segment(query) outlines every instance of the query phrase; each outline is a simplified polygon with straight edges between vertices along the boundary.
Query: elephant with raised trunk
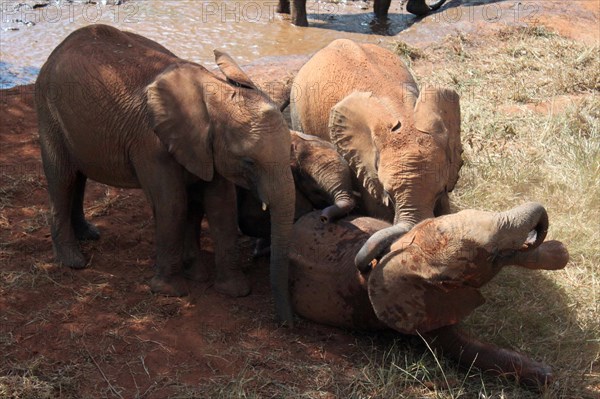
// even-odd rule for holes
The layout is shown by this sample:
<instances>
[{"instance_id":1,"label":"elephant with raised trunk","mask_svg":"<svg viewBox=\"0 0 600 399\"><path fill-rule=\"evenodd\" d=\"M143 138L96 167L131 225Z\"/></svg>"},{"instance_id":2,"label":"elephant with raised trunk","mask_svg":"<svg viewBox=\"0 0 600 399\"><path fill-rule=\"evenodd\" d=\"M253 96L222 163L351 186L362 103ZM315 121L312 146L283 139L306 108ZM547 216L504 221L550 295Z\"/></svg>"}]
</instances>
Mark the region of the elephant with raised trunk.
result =
<instances>
[{"instance_id":1,"label":"elephant with raised trunk","mask_svg":"<svg viewBox=\"0 0 600 399\"><path fill-rule=\"evenodd\" d=\"M322 225L316 212L306 215L294 224L294 240L290 251L292 291L292 303L297 313L310 320L339 327L379 330L389 328L405 334L421 334L432 347L440 349L467 367L473 366L499 374L511 374L527 385L545 385L552 377L551 368L519 353L483 343L463 333L456 325L485 301L478 289L490 280L506 265L515 265L530 269L558 270L567 264L569 256L563 244L557 241L544 242L549 224L546 210L539 203L528 203L505 212L489 212L468 210L422 221L408 233L392 244L390 250L373 266L361 273L354 268L354 254L372 234L389 226L385 222L367 217L348 217L330 225Z\"/></svg>"},{"instance_id":2,"label":"elephant with raised trunk","mask_svg":"<svg viewBox=\"0 0 600 399\"><path fill-rule=\"evenodd\" d=\"M201 219L206 213L215 243L215 289L228 295L241 296L249 293L249 284L239 266L235 241L238 233L236 220L235 185L250 189L265 203L270 205L272 233L271 281L278 320L292 323L288 289L288 250L294 212L294 187L289 164L290 137L287 125L280 111L265 94L261 92L228 55L215 51L216 61L226 79L221 79L198 64L179 58L159 44L141 36L104 25L92 25L73 32L54 50L41 70L35 86L43 164L48 183L52 217L51 229L54 249L58 261L71 268L83 268L87 263L78 246L78 240L99 238L98 230L84 219L83 198L87 178L118 187L143 189L152 206L156 227L156 273L150 284L152 291L169 295L184 295L186 291L182 275L200 279L207 275L199 263L199 228Z\"/></svg>"},{"instance_id":3,"label":"elephant with raised trunk","mask_svg":"<svg viewBox=\"0 0 600 399\"><path fill-rule=\"evenodd\" d=\"M340 38L318 52L299 70L291 89L291 114L293 128L331 141L352 168L355 190L361 193L359 204L366 215L394 222L394 226L376 233L365 245L357 257L357 266L363 268L392 242L423 219L450 213L448 194L456 184L462 164L460 134L460 110L458 94L454 90L425 86L420 89L404 63L393 52L372 44L361 44Z\"/></svg>"},{"instance_id":4,"label":"elephant with raised trunk","mask_svg":"<svg viewBox=\"0 0 600 399\"><path fill-rule=\"evenodd\" d=\"M350 213L354 208L356 203L352 189L350 168L346 162L337 152L333 145L317 137L294 131L291 131L290 165L296 189L295 220L315 209L321 209L321 221L325 223L332 222ZM254 255L258 256L267 253L271 228L267 210L261 204L248 190L237 188L238 218L240 230L245 234L256 238L267 239L259 241Z\"/></svg>"},{"instance_id":5,"label":"elephant with raised trunk","mask_svg":"<svg viewBox=\"0 0 600 399\"><path fill-rule=\"evenodd\" d=\"M291 10L291 20L294 25L306 27L308 23L306 11L306 0L291 0L292 5L290 9L290 0L279 0L276 12L289 14ZM446 0L439 0L435 3L430 5L424 0L408 0L407 7L408 12L418 16L424 16L433 11L437 10L444 4ZM391 0L374 0L374 12L376 19L383 20L387 19L389 8L391 4Z\"/></svg>"}]
</instances>

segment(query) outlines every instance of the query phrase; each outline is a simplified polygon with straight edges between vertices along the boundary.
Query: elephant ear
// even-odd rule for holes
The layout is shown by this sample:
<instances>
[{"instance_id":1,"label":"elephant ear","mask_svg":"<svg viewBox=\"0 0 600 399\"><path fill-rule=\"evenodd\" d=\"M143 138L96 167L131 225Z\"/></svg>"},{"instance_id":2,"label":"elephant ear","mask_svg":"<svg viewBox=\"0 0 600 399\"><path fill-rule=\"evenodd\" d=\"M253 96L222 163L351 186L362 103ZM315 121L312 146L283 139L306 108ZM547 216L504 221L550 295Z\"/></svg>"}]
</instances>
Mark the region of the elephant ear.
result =
<instances>
[{"instance_id":1,"label":"elephant ear","mask_svg":"<svg viewBox=\"0 0 600 399\"><path fill-rule=\"evenodd\" d=\"M214 172L210 119L202 90L201 74L205 71L202 67L192 64L180 64L168 69L156 78L147 88L147 100L150 116L150 124L155 133L177 161L190 172L206 181L212 180Z\"/></svg>"},{"instance_id":2,"label":"elephant ear","mask_svg":"<svg viewBox=\"0 0 600 399\"><path fill-rule=\"evenodd\" d=\"M370 273L368 279L368 294L375 313L380 320L393 329L406 334L424 333L442 327L456 324L467 316L476 308L484 303L484 299L477 289L467 286L462 282L445 278L428 265L417 247L410 244L408 247L391 252L385 256Z\"/></svg>"},{"instance_id":3,"label":"elephant ear","mask_svg":"<svg viewBox=\"0 0 600 399\"><path fill-rule=\"evenodd\" d=\"M226 77L229 82L235 85L251 89L258 89L255 85L247 75L228 54L221 52L218 50L214 50L215 60L218 66L221 71Z\"/></svg>"},{"instance_id":4,"label":"elephant ear","mask_svg":"<svg viewBox=\"0 0 600 399\"><path fill-rule=\"evenodd\" d=\"M331 141L337 147L338 151L349 164L368 193L378 199L383 200L384 194L383 188L377 174L378 152L375 142L376 137L399 126L399 121L393 117L388 108L370 92L354 92L340 101L330 110L329 129Z\"/></svg>"},{"instance_id":5,"label":"elephant ear","mask_svg":"<svg viewBox=\"0 0 600 399\"><path fill-rule=\"evenodd\" d=\"M420 131L426 133L431 134L440 145L446 148L449 165L448 171L449 171L447 191L452 191L458 179L459 170L462 166L462 147L460 137L460 101L459 96L454 90L426 85L421 90L415 106L414 113L415 128Z\"/></svg>"}]
</instances>

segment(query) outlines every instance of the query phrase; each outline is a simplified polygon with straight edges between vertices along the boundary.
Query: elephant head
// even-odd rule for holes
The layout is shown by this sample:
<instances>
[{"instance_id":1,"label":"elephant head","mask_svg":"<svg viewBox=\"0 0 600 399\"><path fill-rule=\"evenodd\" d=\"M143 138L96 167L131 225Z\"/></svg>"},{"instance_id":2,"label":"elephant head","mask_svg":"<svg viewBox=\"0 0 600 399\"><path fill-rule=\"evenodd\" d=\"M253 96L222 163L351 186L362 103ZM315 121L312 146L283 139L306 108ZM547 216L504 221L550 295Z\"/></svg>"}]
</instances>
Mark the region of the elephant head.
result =
<instances>
[{"instance_id":1,"label":"elephant head","mask_svg":"<svg viewBox=\"0 0 600 399\"><path fill-rule=\"evenodd\" d=\"M151 125L160 140L169 150L172 156L191 173L206 181L211 181L215 172L239 186L251 190L271 211L271 281L278 319L292 321L287 291L288 279L288 262L287 255L294 213L295 191L289 164L291 142L289 130L281 113L268 96L256 88L254 84L232 59L226 54L215 51L216 61L227 80L218 78L199 65L187 62L178 63L170 67L157 77L147 88L147 102L151 117Z\"/></svg>"},{"instance_id":2,"label":"elephant head","mask_svg":"<svg viewBox=\"0 0 600 399\"><path fill-rule=\"evenodd\" d=\"M390 327L403 333L427 332L443 327L456 324L485 301L478 289L490 280L506 265L516 265L531 269L541 269L554 270L563 268L568 261L568 251L559 241L544 242L548 227L548 216L543 206L537 203L528 203L508 211L499 213L470 210L423 221L391 246L390 250L372 270L368 278L368 289L370 301L378 318Z\"/></svg>"},{"instance_id":3,"label":"elephant head","mask_svg":"<svg viewBox=\"0 0 600 399\"><path fill-rule=\"evenodd\" d=\"M424 87L418 96L412 86L405 85L404 112L393 111L399 108L384 98L378 97L369 92L354 92L337 103L331 110L329 126L332 141L354 170L360 183L371 197L394 210L394 226L379 232L367 241L356 257L356 264L359 270L366 270L370 262L381 254L394 241L423 219L449 213L448 194L455 186L461 166L460 117L459 97L454 90Z\"/></svg>"}]
</instances>

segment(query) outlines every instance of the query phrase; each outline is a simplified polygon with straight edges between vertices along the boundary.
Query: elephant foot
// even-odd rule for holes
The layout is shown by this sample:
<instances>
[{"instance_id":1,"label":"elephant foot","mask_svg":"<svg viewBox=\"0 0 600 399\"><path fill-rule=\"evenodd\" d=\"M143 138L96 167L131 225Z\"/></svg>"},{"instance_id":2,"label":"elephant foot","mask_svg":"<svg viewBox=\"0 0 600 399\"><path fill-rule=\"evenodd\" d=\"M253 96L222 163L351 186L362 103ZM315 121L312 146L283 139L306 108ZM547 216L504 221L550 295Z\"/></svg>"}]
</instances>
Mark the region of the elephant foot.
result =
<instances>
[{"instance_id":1,"label":"elephant foot","mask_svg":"<svg viewBox=\"0 0 600 399\"><path fill-rule=\"evenodd\" d=\"M55 252L57 261L61 264L70 268L77 269L83 269L87 264L85 258L81 252L76 244L71 244L69 245L55 246Z\"/></svg>"},{"instance_id":2,"label":"elephant foot","mask_svg":"<svg viewBox=\"0 0 600 399\"><path fill-rule=\"evenodd\" d=\"M160 276L154 276L151 280L149 284L152 292L156 294L167 296L178 297L186 296L190 293L186 283L184 279L178 276L172 276L168 277Z\"/></svg>"},{"instance_id":3,"label":"elephant foot","mask_svg":"<svg viewBox=\"0 0 600 399\"><path fill-rule=\"evenodd\" d=\"M525 359L517 376L518 382L526 386L533 388L541 388L550 384L553 382L554 378L552 368L542 363L537 362L530 359Z\"/></svg>"},{"instance_id":4,"label":"elephant foot","mask_svg":"<svg viewBox=\"0 0 600 399\"><path fill-rule=\"evenodd\" d=\"M425 0L409 0L406 7L407 11L412 14L419 16L425 16L431 11L428 5L426 4Z\"/></svg>"},{"instance_id":5,"label":"elephant foot","mask_svg":"<svg viewBox=\"0 0 600 399\"><path fill-rule=\"evenodd\" d=\"M183 275L186 279L199 282L206 282L209 278L209 274L206 268L199 260L200 259L195 258L195 259L188 261L184 261L183 271Z\"/></svg>"},{"instance_id":6,"label":"elephant foot","mask_svg":"<svg viewBox=\"0 0 600 399\"><path fill-rule=\"evenodd\" d=\"M308 27L309 24L308 23L307 17L304 13L304 15L294 15L294 13L292 13L292 24L297 26L304 27Z\"/></svg>"},{"instance_id":7,"label":"elephant foot","mask_svg":"<svg viewBox=\"0 0 600 399\"><path fill-rule=\"evenodd\" d=\"M89 241L98 240L100 237L100 232L98 228L94 225L86 221L81 222L83 223L78 223L73 226L75 235L78 240L83 241Z\"/></svg>"},{"instance_id":8,"label":"elephant foot","mask_svg":"<svg viewBox=\"0 0 600 399\"><path fill-rule=\"evenodd\" d=\"M246 277L242 271L238 271L223 279L219 279L215 281L215 290L220 293L233 297L241 297L246 296L250 293L251 289L250 285Z\"/></svg>"}]
</instances>

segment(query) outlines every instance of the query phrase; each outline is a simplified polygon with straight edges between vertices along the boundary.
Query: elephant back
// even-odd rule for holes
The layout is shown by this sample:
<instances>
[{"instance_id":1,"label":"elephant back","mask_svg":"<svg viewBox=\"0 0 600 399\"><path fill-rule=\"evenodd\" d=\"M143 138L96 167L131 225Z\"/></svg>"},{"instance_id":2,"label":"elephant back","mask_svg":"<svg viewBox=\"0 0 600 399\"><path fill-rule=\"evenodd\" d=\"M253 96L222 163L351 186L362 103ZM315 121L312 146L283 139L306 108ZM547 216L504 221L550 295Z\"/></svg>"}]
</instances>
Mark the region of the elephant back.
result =
<instances>
[{"instance_id":1,"label":"elephant back","mask_svg":"<svg viewBox=\"0 0 600 399\"><path fill-rule=\"evenodd\" d=\"M292 301L295 311L303 317L319 323L340 327L367 329L382 329L387 327L377 319L372 308L364 282L354 264L354 258L357 252L370 235L383 228L388 227L388 223L373 218L350 216L333 223L323 223L320 219L320 212L316 211L303 216L294 225L294 238L290 251L290 270Z\"/></svg>"},{"instance_id":2,"label":"elephant back","mask_svg":"<svg viewBox=\"0 0 600 399\"><path fill-rule=\"evenodd\" d=\"M294 128L330 141L328 126L329 116L331 108L344 98L355 91L370 92L375 96L389 99L394 105L399 113L413 109L418 93L416 82L404 63L395 53L376 45L360 43L345 39L337 39L318 52L300 69L292 87L291 97Z\"/></svg>"}]
</instances>

